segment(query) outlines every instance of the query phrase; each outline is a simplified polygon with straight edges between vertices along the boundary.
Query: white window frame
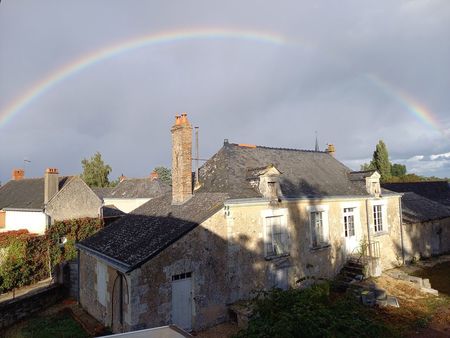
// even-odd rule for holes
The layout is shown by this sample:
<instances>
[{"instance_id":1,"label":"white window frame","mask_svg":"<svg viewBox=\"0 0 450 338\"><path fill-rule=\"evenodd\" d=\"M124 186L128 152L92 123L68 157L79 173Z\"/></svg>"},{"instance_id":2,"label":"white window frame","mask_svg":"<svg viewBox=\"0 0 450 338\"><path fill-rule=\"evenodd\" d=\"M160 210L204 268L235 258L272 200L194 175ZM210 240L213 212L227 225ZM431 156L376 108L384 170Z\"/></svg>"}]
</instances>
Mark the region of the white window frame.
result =
<instances>
[{"instance_id":1,"label":"white window frame","mask_svg":"<svg viewBox=\"0 0 450 338\"><path fill-rule=\"evenodd\" d=\"M389 228L387 216L387 201L385 200L378 200L376 201L372 201L371 205L370 216L372 220L371 225L371 230L375 235L378 234L383 234L387 233ZM376 222L377 218L375 217L375 207L379 208L379 209L381 213L381 223L382 224Z\"/></svg>"},{"instance_id":2,"label":"white window frame","mask_svg":"<svg viewBox=\"0 0 450 338\"><path fill-rule=\"evenodd\" d=\"M308 206L307 209L308 215L309 215L310 237L311 248L313 249L330 246L329 237L329 221L328 217L329 211L329 205L316 205L314 206ZM313 213L321 213L322 228L322 232L321 236L323 239L323 241L315 243L314 239L316 231L315 226L313 223Z\"/></svg>"},{"instance_id":3,"label":"white window frame","mask_svg":"<svg viewBox=\"0 0 450 338\"><path fill-rule=\"evenodd\" d=\"M97 296L98 302L104 306L106 306L107 286L107 275L108 277L107 267L104 263L99 260L97 260L96 268L97 284Z\"/></svg>"},{"instance_id":4,"label":"white window frame","mask_svg":"<svg viewBox=\"0 0 450 338\"><path fill-rule=\"evenodd\" d=\"M344 232L344 236L345 238L349 237L353 237L356 236L356 207L344 207L343 210L343 223L344 227L343 228ZM352 220L352 230L349 226L349 221L348 223L350 216Z\"/></svg>"},{"instance_id":5,"label":"white window frame","mask_svg":"<svg viewBox=\"0 0 450 338\"><path fill-rule=\"evenodd\" d=\"M264 254L267 258L280 256L289 255L290 251L290 238L289 229L287 223L287 219L288 209L270 209L268 210L263 210L261 214L263 221L264 247ZM273 240L272 218L279 218L280 222L280 226L282 230L285 230L281 233L284 237L282 240L285 247L286 245L286 250L277 254ZM272 246L272 250L268 250L268 246Z\"/></svg>"}]
</instances>

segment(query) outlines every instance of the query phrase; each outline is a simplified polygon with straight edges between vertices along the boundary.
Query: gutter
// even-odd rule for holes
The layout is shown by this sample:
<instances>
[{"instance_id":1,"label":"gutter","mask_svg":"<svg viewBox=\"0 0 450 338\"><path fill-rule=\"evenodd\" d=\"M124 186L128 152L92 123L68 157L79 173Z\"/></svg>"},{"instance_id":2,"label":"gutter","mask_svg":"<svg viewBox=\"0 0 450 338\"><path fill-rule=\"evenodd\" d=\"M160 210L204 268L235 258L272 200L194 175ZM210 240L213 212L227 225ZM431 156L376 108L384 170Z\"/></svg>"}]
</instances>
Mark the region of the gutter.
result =
<instances>
[{"instance_id":1,"label":"gutter","mask_svg":"<svg viewBox=\"0 0 450 338\"><path fill-rule=\"evenodd\" d=\"M8 211L14 211L31 212L44 212L45 209L39 209L23 208L4 208L1 210Z\"/></svg>"},{"instance_id":2,"label":"gutter","mask_svg":"<svg viewBox=\"0 0 450 338\"><path fill-rule=\"evenodd\" d=\"M110 257L95 250L91 248L85 246L79 243L76 243L75 245L77 249L86 251L95 256L106 263L110 266L114 268L118 271L123 273L127 273L133 269L129 265L125 264L120 261Z\"/></svg>"}]
</instances>

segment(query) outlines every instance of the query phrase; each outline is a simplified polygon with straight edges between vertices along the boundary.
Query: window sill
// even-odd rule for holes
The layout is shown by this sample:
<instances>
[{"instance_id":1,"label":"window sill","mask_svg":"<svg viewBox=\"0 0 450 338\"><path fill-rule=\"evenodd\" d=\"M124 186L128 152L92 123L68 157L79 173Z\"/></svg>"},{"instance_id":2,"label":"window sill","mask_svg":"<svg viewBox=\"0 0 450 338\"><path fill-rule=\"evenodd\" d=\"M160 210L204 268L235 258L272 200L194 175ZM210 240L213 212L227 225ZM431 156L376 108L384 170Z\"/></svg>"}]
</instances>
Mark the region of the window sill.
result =
<instances>
[{"instance_id":1,"label":"window sill","mask_svg":"<svg viewBox=\"0 0 450 338\"><path fill-rule=\"evenodd\" d=\"M274 255L266 256L264 257L266 261L270 261L276 259L290 256L290 253L283 253L285 254Z\"/></svg>"},{"instance_id":2,"label":"window sill","mask_svg":"<svg viewBox=\"0 0 450 338\"><path fill-rule=\"evenodd\" d=\"M322 244L321 246L311 247L310 248L310 252L318 252L326 250L331 248L331 244L327 243L328 244Z\"/></svg>"},{"instance_id":3,"label":"window sill","mask_svg":"<svg viewBox=\"0 0 450 338\"><path fill-rule=\"evenodd\" d=\"M380 232L376 232L372 235L375 237L380 237L382 236L389 235L388 231L378 231Z\"/></svg>"}]
</instances>

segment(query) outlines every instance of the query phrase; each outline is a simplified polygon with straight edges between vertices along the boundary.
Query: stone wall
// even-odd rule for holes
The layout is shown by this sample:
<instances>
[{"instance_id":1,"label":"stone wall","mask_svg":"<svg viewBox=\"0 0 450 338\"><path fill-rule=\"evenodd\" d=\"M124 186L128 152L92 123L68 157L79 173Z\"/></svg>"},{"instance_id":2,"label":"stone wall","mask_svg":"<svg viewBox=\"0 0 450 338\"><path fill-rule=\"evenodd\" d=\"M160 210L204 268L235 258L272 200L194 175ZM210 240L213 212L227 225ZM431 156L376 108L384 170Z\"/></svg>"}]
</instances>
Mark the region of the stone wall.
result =
<instances>
[{"instance_id":1,"label":"stone wall","mask_svg":"<svg viewBox=\"0 0 450 338\"><path fill-rule=\"evenodd\" d=\"M63 287L59 285L53 285L41 291L36 292L31 295L25 295L0 303L0 330L5 328L29 316L54 304L63 299L64 293Z\"/></svg>"},{"instance_id":2,"label":"stone wall","mask_svg":"<svg viewBox=\"0 0 450 338\"><path fill-rule=\"evenodd\" d=\"M404 223L404 240L405 258L408 262L414 259L426 258L431 256L450 252L450 218L438 220L419 223Z\"/></svg>"},{"instance_id":3,"label":"stone wall","mask_svg":"<svg viewBox=\"0 0 450 338\"><path fill-rule=\"evenodd\" d=\"M99 217L100 209L102 205L102 201L98 197L85 183L80 177L74 177L65 185L63 189L56 194L50 201L46 207L46 213L51 217L52 221L57 221L70 219L87 217L94 218Z\"/></svg>"}]
</instances>

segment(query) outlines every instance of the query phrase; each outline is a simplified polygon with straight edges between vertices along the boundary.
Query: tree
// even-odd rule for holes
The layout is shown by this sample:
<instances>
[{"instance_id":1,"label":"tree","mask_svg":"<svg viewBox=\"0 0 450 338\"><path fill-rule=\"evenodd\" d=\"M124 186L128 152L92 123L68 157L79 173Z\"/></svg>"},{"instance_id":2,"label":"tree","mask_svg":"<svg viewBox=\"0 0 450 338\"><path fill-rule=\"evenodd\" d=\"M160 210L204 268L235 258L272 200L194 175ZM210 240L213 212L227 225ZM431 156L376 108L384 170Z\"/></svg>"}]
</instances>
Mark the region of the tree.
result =
<instances>
[{"instance_id":1,"label":"tree","mask_svg":"<svg viewBox=\"0 0 450 338\"><path fill-rule=\"evenodd\" d=\"M154 170L158 175L159 178L162 182L167 184L171 186L172 182L171 170L165 167L159 166L157 167L155 167Z\"/></svg>"},{"instance_id":2,"label":"tree","mask_svg":"<svg viewBox=\"0 0 450 338\"><path fill-rule=\"evenodd\" d=\"M381 175L381 180L384 181L388 180L391 176L391 165L389 161L388 151L386 145L381 139L378 144L377 143L376 148L373 154L373 158L371 163Z\"/></svg>"},{"instance_id":3,"label":"tree","mask_svg":"<svg viewBox=\"0 0 450 338\"><path fill-rule=\"evenodd\" d=\"M406 171L406 167L407 166L395 163L393 164L391 164L391 175L395 177L401 177L405 175L406 175L407 169Z\"/></svg>"},{"instance_id":4,"label":"tree","mask_svg":"<svg viewBox=\"0 0 450 338\"><path fill-rule=\"evenodd\" d=\"M363 171L375 170L377 169L373 166L372 162L370 163L365 163L360 166L360 170Z\"/></svg>"},{"instance_id":5,"label":"tree","mask_svg":"<svg viewBox=\"0 0 450 338\"><path fill-rule=\"evenodd\" d=\"M103 161L100 153L96 152L90 159L83 159L81 163L82 163L83 171L81 178L91 187L108 187L109 183L108 176L112 170L110 166Z\"/></svg>"}]
</instances>

